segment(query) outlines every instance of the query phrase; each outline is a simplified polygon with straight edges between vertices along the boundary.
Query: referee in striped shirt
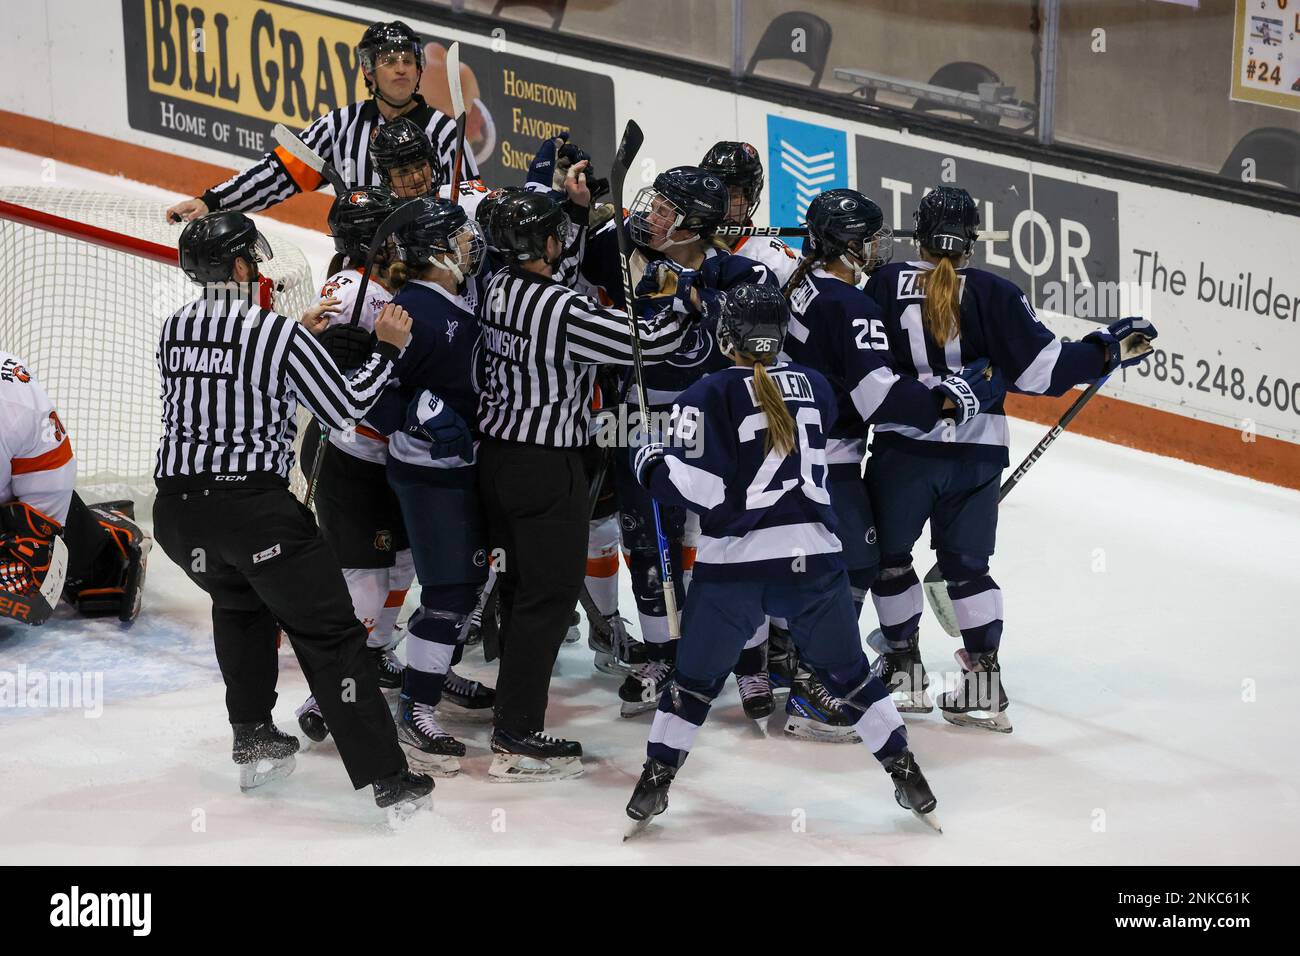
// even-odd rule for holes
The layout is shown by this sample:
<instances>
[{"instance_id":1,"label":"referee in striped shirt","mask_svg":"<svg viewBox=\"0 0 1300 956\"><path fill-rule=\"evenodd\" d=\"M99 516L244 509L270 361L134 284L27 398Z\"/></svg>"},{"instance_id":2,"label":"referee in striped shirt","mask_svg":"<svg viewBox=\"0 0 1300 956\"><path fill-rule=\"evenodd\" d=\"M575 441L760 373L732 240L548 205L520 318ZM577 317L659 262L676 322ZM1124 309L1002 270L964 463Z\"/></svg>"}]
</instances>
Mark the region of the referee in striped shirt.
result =
<instances>
[{"instance_id":1,"label":"referee in striped shirt","mask_svg":"<svg viewBox=\"0 0 1300 956\"><path fill-rule=\"evenodd\" d=\"M550 676L585 576L589 501L582 451L589 442L590 407L598 364L632 365L632 338L626 313L606 308L553 280L570 226L565 208L584 214L585 184L568 191L574 205L562 206L546 193L526 192L504 195L490 213L487 227L493 243L511 263L491 280L480 304L481 358L478 424L481 433L479 478L491 553L499 574L501 655L493 743L497 764L527 756L545 762L552 770L532 774L540 778L580 774L581 745L543 735ZM646 362L663 361L677 348L694 319L676 308L663 321L639 323L641 347Z\"/></svg>"},{"instance_id":2,"label":"referee in striped shirt","mask_svg":"<svg viewBox=\"0 0 1300 956\"><path fill-rule=\"evenodd\" d=\"M437 156L433 172L440 182L449 182L453 176L456 135L456 121L429 105L416 90L425 61L420 37L404 22L374 23L366 31L356 50L371 98L336 109L318 118L300 134L304 142L337 170L349 187L382 184L368 148L382 125L400 116L415 122L427 134ZM198 197L175 204L166 211L168 221L190 220L210 212L230 210L257 212L284 201L297 193L316 190L324 183L323 177L279 146L256 163ZM460 179L473 179L479 175L471 151L466 150Z\"/></svg>"},{"instance_id":3,"label":"referee in striped shirt","mask_svg":"<svg viewBox=\"0 0 1300 956\"><path fill-rule=\"evenodd\" d=\"M165 320L157 352L162 389L164 427L156 462L155 536L167 554L211 599L216 656L226 687L226 705L235 736L233 755L245 790L290 772L298 740L277 730L271 720L278 668L277 632L286 632L327 722L354 788L375 784L376 801L386 806L433 782L410 774L366 648L366 629L357 621L337 559L319 532L312 514L287 490L299 401L333 429L361 419L390 379L396 359L409 340L410 318L398 307L386 308L374 325L378 340L367 362L349 378L343 375L306 325L256 304L259 261L270 257L270 248L247 215L224 211L190 222L180 237L180 264L192 280L205 285L204 294ZM319 326L319 305L302 320Z\"/></svg>"}]
</instances>

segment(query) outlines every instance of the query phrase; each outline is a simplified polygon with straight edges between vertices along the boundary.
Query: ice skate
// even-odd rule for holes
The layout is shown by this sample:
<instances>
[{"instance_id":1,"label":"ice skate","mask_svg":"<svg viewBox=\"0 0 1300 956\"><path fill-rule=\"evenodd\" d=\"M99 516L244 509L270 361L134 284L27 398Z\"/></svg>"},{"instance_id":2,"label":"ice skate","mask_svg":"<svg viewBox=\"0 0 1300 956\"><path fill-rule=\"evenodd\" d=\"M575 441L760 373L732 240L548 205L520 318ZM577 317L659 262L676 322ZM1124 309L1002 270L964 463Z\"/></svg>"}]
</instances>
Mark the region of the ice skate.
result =
<instances>
[{"instance_id":1,"label":"ice skate","mask_svg":"<svg viewBox=\"0 0 1300 956\"><path fill-rule=\"evenodd\" d=\"M453 776L461 770L459 758L465 756L466 746L445 730L439 723L433 706L404 700L397 728L398 740L411 765L421 771L437 776Z\"/></svg>"},{"instance_id":2,"label":"ice skate","mask_svg":"<svg viewBox=\"0 0 1300 956\"><path fill-rule=\"evenodd\" d=\"M301 744L295 735L281 733L271 720L266 722L233 724L234 738L232 758L240 768L240 790L247 792L288 776L294 771L296 763L294 756Z\"/></svg>"},{"instance_id":3,"label":"ice skate","mask_svg":"<svg viewBox=\"0 0 1300 956\"><path fill-rule=\"evenodd\" d=\"M501 782L543 782L579 776L583 773L581 745L577 742L560 739L540 732L518 735L498 730L492 735L491 746L494 756L489 771L490 779Z\"/></svg>"},{"instance_id":4,"label":"ice skate","mask_svg":"<svg viewBox=\"0 0 1300 956\"><path fill-rule=\"evenodd\" d=\"M460 717L491 718L495 703L495 690L477 681L463 677L449 669L444 682L440 706L445 716Z\"/></svg>"},{"instance_id":5,"label":"ice skate","mask_svg":"<svg viewBox=\"0 0 1300 956\"><path fill-rule=\"evenodd\" d=\"M930 713L934 706L933 701L928 693L929 679L921 659L919 649L919 632L914 632L907 640L906 646L900 649L893 648L885 640L880 630L876 628L868 638L868 644L881 655L872 663L872 673L884 682L898 711L902 713Z\"/></svg>"},{"instance_id":6,"label":"ice skate","mask_svg":"<svg viewBox=\"0 0 1300 956\"><path fill-rule=\"evenodd\" d=\"M911 751L904 751L884 761L882 765L895 784L895 798L901 807L911 810L917 818L939 832L943 831L933 812L938 803Z\"/></svg>"},{"instance_id":7,"label":"ice skate","mask_svg":"<svg viewBox=\"0 0 1300 956\"><path fill-rule=\"evenodd\" d=\"M938 702L944 719L957 726L981 728L999 733L1011 733L1013 729L1006 712L1009 702L1002 684L996 651L985 652L974 662L963 648L955 654L963 669L961 682L955 690L941 695Z\"/></svg>"},{"instance_id":8,"label":"ice skate","mask_svg":"<svg viewBox=\"0 0 1300 956\"><path fill-rule=\"evenodd\" d=\"M652 710L656 707L660 694L676 672L672 661L649 660L627 676L619 691L619 695L622 702L620 712L622 717L632 717Z\"/></svg>"},{"instance_id":9,"label":"ice skate","mask_svg":"<svg viewBox=\"0 0 1300 956\"><path fill-rule=\"evenodd\" d=\"M633 822L625 834L624 841L644 831L653 817L663 812L668 806L668 791L678 769L650 757L644 765L642 774L626 807L626 814Z\"/></svg>"},{"instance_id":10,"label":"ice skate","mask_svg":"<svg viewBox=\"0 0 1300 956\"><path fill-rule=\"evenodd\" d=\"M645 646L631 637L626 628L627 622L615 612L602 618L610 631L608 636L588 622L588 646L594 653L594 666L599 671L606 674L625 677L647 661Z\"/></svg>"},{"instance_id":11,"label":"ice skate","mask_svg":"<svg viewBox=\"0 0 1300 956\"><path fill-rule=\"evenodd\" d=\"M786 705L787 718L784 730L787 735L817 741L839 743L860 742L860 737L853 728L854 721L847 715L840 701L833 697L816 677L808 672L804 671L795 676Z\"/></svg>"}]
</instances>

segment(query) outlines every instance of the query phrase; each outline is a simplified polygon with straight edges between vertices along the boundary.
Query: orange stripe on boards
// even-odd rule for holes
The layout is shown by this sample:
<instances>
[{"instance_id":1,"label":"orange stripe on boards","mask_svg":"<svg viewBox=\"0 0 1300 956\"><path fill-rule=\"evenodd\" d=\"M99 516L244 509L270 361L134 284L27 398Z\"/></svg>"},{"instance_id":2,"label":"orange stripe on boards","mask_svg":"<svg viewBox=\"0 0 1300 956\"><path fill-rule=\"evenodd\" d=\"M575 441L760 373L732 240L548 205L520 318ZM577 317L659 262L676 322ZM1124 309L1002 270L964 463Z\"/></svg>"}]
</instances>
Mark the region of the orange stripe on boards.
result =
<instances>
[{"instance_id":1,"label":"orange stripe on boards","mask_svg":"<svg viewBox=\"0 0 1300 956\"><path fill-rule=\"evenodd\" d=\"M619 568L619 559L617 553L587 558L586 576L591 577L605 578L617 576Z\"/></svg>"},{"instance_id":2,"label":"orange stripe on boards","mask_svg":"<svg viewBox=\"0 0 1300 956\"><path fill-rule=\"evenodd\" d=\"M70 440L65 438L60 445L41 455L29 458L16 458L12 459L11 474L18 475L53 470L61 467L71 461L73 456Z\"/></svg>"},{"instance_id":3,"label":"orange stripe on boards","mask_svg":"<svg viewBox=\"0 0 1300 956\"><path fill-rule=\"evenodd\" d=\"M1300 445L1260 435L1251 436L1253 440L1245 441L1241 430L1213 424L1097 394L1071 423L1069 431L1144 451L1148 451L1294 489L1300 489ZM1047 425L1054 424L1080 393L1073 391L1058 398L1034 397L1008 393L1005 398L1005 408L1008 415Z\"/></svg>"},{"instance_id":4,"label":"orange stripe on boards","mask_svg":"<svg viewBox=\"0 0 1300 956\"><path fill-rule=\"evenodd\" d=\"M118 175L195 197L234 174L234 169L187 158L179 154L137 145L16 113L0 110L0 146L34 154L111 175ZM294 225L318 231L324 230L332 195L313 192L296 196L259 214ZM184 144L176 142L175 149L184 150Z\"/></svg>"}]
</instances>

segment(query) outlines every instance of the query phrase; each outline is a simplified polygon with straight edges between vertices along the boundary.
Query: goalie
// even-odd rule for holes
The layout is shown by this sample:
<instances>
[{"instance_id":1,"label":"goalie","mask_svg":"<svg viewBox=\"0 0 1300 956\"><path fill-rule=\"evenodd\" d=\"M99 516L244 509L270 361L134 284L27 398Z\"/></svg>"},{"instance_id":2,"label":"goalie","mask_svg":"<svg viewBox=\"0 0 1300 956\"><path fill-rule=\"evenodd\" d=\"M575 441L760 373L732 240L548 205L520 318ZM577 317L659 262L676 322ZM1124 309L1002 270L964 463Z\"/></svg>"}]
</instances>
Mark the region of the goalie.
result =
<instances>
[{"instance_id":1,"label":"goalie","mask_svg":"<svg viewBox=\"0 0 1300 956\"><path fill-rule=\"evenodd\" d=\"M46 394L17 357L0 350L0 617L32 625L42 625L50 616L62 593L83 615L117 614L121 621L132 621L139 612L150 540L133 521L133 506L128 500L87 506L73 491L77 465L66 430Z\"/></svg>"}]
</instances>

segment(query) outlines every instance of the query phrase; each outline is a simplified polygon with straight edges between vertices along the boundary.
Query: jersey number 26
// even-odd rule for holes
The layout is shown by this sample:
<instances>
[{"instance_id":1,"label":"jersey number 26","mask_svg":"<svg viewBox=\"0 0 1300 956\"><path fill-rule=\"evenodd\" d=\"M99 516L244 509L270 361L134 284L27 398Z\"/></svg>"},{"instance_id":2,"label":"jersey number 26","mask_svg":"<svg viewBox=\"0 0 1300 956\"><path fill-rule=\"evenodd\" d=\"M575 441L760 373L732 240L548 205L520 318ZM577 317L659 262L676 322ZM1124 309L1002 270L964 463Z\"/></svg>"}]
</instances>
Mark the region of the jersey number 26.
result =
<instances>
[{"instance_id":1,"label":"jersey number 26","mask_svg":"<svg viewBox=\"0 0 1300 956\"><path fill-rule=\"evenodd\" d=\"M830 497L826 487L827 471L824 432L819 411L814 407L802 407L795 415L799 475L774 482L777 473L788 460L797 455L782 456L774 449L768 452L746 491L746 510L752 510L771 507L784 495L797 488L812 501L829 505ZM741 443L754 440L768 429L766 413L759 412L743 418L738 429ZM813 447L810 430L815 428L822 447Z\"/></svg>"}]
</instances>

